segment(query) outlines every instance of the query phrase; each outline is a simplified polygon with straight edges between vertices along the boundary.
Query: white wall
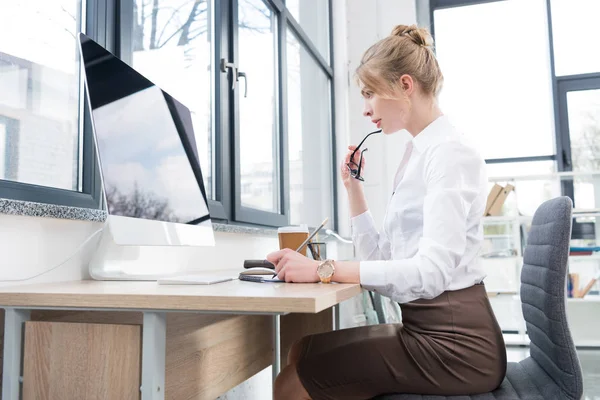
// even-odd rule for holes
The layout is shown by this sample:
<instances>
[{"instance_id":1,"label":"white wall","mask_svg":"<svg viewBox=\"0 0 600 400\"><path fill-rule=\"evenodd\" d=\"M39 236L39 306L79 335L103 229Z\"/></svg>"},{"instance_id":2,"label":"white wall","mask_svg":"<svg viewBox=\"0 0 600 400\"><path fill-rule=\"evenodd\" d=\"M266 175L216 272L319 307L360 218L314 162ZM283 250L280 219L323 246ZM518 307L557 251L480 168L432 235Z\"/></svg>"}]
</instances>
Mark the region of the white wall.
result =
<instances>
[{"instance_id":1,"label":"white wall","mask_svg":"<svg viewBox=\"0 0 600 400\"><path fill-rule=\"evenodd\" d=\"M334 7L334 45L335 51L344 52L344 59L335 58L336 64L336 82L338 86L336 93L337 109L340 102L347 106L346 111L336 110L336 117L344 119L342 121L336 120L338 129L337 138L338 166L346 155L348 143L358 144L366 134L376 129L369 118L363 116L363 102L354 75L364 52L374 43L390 34L394 26L401 24L409 25L416 23L416 8L414 0L346 0L334 2L334 6L340 9L346 17L345 25L339 26L335 23L339 15ZM365 156L368 164L365 173L365 191L370 208L377 224L382 223L388 199L391 195L393 178L402 157L407 136L397 133L389 136L373 135L365 144L369 149ZM350 230L347 221L348 209L345 191L342 186L339 190L340 214L340 231L349 236ZM339 49L342 43L341 30L345 34L346 50Z\"/></svg>"}]
</instances>

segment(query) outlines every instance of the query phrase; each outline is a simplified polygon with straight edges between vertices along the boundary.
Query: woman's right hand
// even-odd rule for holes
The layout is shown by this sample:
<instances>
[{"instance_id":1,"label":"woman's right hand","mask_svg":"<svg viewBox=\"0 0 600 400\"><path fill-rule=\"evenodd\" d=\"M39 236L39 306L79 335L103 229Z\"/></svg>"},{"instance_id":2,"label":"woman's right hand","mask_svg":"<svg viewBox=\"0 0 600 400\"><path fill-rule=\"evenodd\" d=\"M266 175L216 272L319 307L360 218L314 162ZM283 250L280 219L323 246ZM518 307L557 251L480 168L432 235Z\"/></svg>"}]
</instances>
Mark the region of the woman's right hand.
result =
<instances>
[{"instance_id":1,"label":"woman's right hand","mask_svg":"<svg viewBox=\"0 0 600 400\"><path fill-rule=\"evenodd\" d=\"M356 147L355 145L349 145L348 148L348 152L341 166L341 175L342 181L347 190L349 191L361 185L361 181L360 181L352 176L349 169L348 164L350 162L350 158ZM360 149L354 156L353 163L358 164L361 154ZM363 156L362 160L361 171L361 175L363 175L365 164L365 157Z\"/></svg>"}]
</instances>

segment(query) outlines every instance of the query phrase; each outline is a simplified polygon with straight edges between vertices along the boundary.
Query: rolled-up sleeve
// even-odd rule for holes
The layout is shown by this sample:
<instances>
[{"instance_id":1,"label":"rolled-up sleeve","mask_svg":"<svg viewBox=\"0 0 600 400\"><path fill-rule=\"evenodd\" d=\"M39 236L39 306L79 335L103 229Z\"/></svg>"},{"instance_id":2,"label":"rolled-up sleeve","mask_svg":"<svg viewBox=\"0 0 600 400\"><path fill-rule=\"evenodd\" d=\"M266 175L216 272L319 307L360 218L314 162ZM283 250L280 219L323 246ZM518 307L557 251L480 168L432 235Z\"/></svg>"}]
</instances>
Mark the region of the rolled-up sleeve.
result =
<instances>
[{"instance_id":1,"label":"rolled-up sleeve","mask_svg":"<svg viewBox=\"0 0 600 400\"><path fill-rule=\"evenodd\" d=\"M426 186L426 192L423 205L423 233L419 241L417 253L411 258L407 259L383 261L362 261L360 265L360 282L366 289L375 291L389 297L398 302L403 303L419 298L434 298L446 290L452 279L452 270L460 264L467 242L467 220L472 204L481 191L483 161L478 154L458 142L447 142L432 150L426 162L424 175Z\"/></svg>"},{"instance_id":2,"label":"rolled-up sleeve","mask_svg":"<svg viewBox=\"0 0 600 400\"><path fill-rule=\"evenodd\" d=\"M374 220L369 210L351 219L352 235L357 257L361 260L387 260L391 258L390 243L386 236L378 232L375 226Z\"/></svg>"}]
</instances>

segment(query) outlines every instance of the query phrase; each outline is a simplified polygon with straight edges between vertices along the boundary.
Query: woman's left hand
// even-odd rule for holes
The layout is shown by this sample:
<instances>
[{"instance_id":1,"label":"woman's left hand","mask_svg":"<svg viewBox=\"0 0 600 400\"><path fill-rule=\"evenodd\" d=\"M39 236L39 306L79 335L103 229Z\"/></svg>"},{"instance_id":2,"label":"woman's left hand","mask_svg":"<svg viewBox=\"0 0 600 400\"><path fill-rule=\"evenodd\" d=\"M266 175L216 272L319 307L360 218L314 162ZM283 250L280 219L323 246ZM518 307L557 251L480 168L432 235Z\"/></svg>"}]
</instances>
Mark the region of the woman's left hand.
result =
<instances>
[{"instance_id":1,"label":"woman's left hand","mask_svg":"<svg viewBox=\"0 0 600 400\"><path fill-rule=\"evenodd\" d=\"M291 249L285 249L268 254L266 259L275 265L275 271L277 274L278 278L286 282L305 283L310 283L319 282L320 278L317 274L318 261L310 259L307 257Z\"/></svg>"}]
</instances>

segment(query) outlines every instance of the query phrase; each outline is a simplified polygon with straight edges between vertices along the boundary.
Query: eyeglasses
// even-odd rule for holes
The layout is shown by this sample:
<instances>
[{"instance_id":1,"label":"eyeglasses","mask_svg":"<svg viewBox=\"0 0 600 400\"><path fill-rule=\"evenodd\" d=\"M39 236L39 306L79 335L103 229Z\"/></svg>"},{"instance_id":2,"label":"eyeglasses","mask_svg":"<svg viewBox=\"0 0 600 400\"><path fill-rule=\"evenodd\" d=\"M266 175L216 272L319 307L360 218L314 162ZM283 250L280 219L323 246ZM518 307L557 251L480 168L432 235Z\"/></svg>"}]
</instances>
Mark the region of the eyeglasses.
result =
<instances>
[{"instance_id":1,"label":"eyeglasses","mask_svg":"<svg viewBox=\"0 0 600 400\"><path fill-rule=\"evenodd\" d=\"M367 148L363 149L360 154L360 158L358 164L353 161L356 153L360 148L367 138L372 135L383 131L381 129L370 133L366 135L356 148L351 155L350 160L347 164L351 176L361 181L364 181L364 179L361 175L361 171L363 158L363 153L369 149Z\"/></svg>"}]
</instances>

